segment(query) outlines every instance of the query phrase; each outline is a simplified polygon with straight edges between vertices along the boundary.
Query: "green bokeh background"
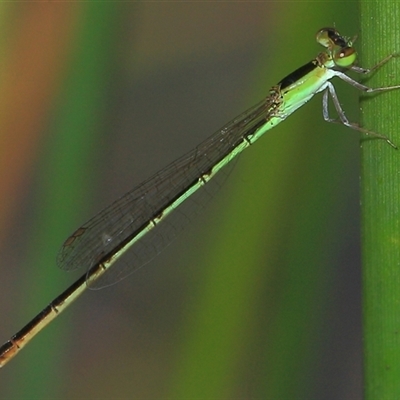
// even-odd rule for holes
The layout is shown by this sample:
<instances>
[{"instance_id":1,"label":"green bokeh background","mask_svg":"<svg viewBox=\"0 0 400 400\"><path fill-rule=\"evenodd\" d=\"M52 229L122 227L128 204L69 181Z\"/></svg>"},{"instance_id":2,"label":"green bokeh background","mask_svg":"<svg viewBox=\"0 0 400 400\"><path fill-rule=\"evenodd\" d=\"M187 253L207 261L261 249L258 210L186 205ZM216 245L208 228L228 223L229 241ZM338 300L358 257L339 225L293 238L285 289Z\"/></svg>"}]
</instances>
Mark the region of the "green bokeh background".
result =
<instances>
[{"instance_id":1,"label":"green bokeh background","mask_svg":"<svg viewBox=\"0 0 400 400\"><path fill-rule=\"evenodd\" d=\"M358 185L359 167L359 135L344 128L323 123L319 97L266 136L241 156L226 184L199 218L155 260L118 285L85 294L0 372L1 392L6 399L339 399L361 399L361 336ZM334 25L347 36L358 33L356 2L340 8L334 2L218 3L159 3L75 3L0 5L4 67L0 72L3 96L1 118L12 121L2 124L0 160L11 153L19 168L3 163L2 197L8 199L1 208L1 239L0 334L4 341L80 275L64 273L55 267L55 257L62 242L75 228L114 199L191 148L236 115L267 95L269 87L320 52L313 35L321 27ZM25 58L19 46L30 48L43 37L56 39L47 63L38 55ZM357 119L357 93L340 82L338 92L349 117ZM24 72L41 63L55 65L48 79L28 81ZM9 86L11 59L24 67L13 71L18 87ZM35 124L24 126L30 110L41 113ZM34 87L31 104L24 101L27 86ZM17 111L9 117L10 98ZM48 100L39 111L35 108L44 97Z\"/></svg>"}]
</instances>

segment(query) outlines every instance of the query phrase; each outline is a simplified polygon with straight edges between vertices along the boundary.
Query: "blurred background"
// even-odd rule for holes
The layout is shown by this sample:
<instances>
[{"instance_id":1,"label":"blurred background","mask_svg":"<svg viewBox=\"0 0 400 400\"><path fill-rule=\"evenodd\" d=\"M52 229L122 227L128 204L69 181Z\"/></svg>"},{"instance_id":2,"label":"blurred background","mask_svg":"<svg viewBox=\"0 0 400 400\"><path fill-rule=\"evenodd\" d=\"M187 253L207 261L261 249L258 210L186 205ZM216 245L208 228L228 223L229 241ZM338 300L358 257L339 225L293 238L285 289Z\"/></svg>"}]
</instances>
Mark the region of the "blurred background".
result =
<instances>
[{"instance_id":1,"label":"blurred background","mask_svg":"<svg viewBox=\"0 0 400 400\"><path fill-rule=\"evenodd\" d=\"M359 219L359 134L343 127L327 124L322 120L321 95L317 97L241 155L230 176L211 203L160 256L118 284L99 290L89 290L39 335L0 372L1 391L3 399L322 399L362 399ZM115 199L193 147L231 119L266 96L270 87L321 52L314 35L322 27L335 25L345 36L358 34L357 11L352 2L338 9L333 1L312 2L279 2L25 3L1 5L0 126L0 227L2 260L0 264L0 339L7 340L85 271L67 273L57 268L55 258L62 243L76 228ZM357 121L357 92L338 81L338 92L348 116Z\"/></svg>"}]
</instances>

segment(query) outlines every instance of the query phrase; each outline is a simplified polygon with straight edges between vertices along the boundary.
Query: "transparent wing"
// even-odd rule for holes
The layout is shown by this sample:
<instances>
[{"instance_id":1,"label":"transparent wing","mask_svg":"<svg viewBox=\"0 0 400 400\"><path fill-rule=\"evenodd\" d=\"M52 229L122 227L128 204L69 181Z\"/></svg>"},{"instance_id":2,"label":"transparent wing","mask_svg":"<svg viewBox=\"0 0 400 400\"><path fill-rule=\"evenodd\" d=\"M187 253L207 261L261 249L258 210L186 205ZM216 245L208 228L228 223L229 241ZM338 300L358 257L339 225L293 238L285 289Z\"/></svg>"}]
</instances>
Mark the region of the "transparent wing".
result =
<instances>
[{"instance_id":1,"label":"transparent wing","mask_svg":"<svg viewBox=\"0 0 400 400\"><path fill-rule=\"evenodd\" d=\"M211 170L213 166L228 155L247 137L256 131L269 117L271 113L268 100L263 100L227 124L192 150L167 166L108 206L73 233L64 243L57 256L57 263L63 270L74 270L81 267L91 268L107 256L111 256L123 243L139 234L152 219L161 214L164 209L204 174ZM174 217L168 216L159 223L130 249L97 281L90 284L91 288L97 288L109 285L122 279L149 261L171 242L189 221L191 216L211 198L227 174L218 172L218 177L208 182L173 212Z\"/></svg>"}]
</instances>

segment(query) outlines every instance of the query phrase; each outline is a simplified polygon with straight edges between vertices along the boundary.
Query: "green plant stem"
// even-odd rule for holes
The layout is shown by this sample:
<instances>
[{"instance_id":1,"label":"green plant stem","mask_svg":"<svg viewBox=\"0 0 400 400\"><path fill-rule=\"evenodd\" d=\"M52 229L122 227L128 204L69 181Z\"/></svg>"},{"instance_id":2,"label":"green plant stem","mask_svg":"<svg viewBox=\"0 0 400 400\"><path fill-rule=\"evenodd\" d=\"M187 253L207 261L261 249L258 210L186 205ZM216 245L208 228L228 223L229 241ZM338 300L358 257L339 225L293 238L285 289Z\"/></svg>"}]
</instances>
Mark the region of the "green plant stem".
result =
<instances>
[{"instance_id":1,"label":"green plant stem","mask_svg":"<svg viewBox=\"0 0 400 400\"><path fill-rule=\"evenodd\" d=\"M396 151L381 140L369 140L362 143L362 178L361 182L362 210L363 298L364 350L364 380L366 400L400 399L400 173L400 151ZM361 50L363 66L371 66L389 54L400 50L399 21L400 3L389 1L376 1L372 2L361 0ZM398 146L400 142L399 126L400 90L367 97L363 96L361 103L363 125L375 131L389 136ZM393 59L364 83L374 87L400 84L400 59Z\"/></svg>"}]
</instances>

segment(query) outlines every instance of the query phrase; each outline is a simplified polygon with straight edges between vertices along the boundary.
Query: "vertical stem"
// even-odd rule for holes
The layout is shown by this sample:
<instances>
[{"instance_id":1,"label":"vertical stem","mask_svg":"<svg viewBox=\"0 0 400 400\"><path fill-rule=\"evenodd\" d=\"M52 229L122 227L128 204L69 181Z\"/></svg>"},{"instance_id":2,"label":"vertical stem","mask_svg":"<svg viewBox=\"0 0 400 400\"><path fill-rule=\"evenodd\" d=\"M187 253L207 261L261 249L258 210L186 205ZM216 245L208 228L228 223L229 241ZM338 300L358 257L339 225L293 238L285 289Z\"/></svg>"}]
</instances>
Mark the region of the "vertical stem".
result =
<instances>
[{"instance_id":1,"label":"vertical stem","mask_svg":"<svg viewBox=\"0 0 400 400\"><path fill-rule=\"evenodd\" d=\"M396 151L381 140L369 140L362 143L362 201L363 291L364 357L365 400L378 399L382 400L400 398L400 173L400 151ZM371 2L367 0L361 0L361 34L362 66L371 66L389 54L400 50L399 24L400 3L385 0ZM362 125L377 132L387 135L398 145L400 144L400 90L361 98ZM393 59L368 80L367 84L374 87L400 84L400 59Z\"/></svg>"}]
</instances>

